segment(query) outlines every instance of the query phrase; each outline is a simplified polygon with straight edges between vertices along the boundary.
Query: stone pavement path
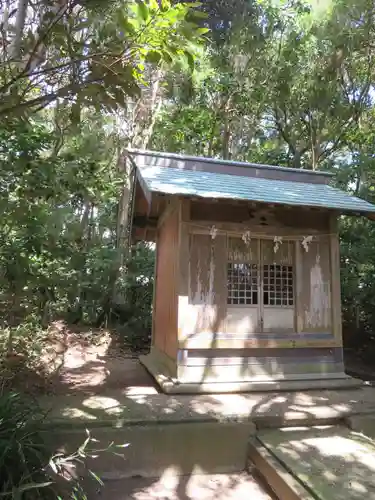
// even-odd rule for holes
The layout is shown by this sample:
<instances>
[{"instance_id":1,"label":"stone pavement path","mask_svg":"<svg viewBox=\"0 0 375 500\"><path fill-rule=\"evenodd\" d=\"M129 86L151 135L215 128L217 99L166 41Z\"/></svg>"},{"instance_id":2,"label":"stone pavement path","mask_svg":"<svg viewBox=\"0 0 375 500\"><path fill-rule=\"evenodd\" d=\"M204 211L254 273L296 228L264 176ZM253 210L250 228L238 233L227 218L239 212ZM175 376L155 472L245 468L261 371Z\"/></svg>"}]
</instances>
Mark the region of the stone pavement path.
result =
<instances>
[{"instance_id":1,"label":"stone pavement path","mask_svg":"<svg viewBox=\"0 0 375 500\"><path fill-rule=\"evenodd\" d=\"M102 490L89 497L93 500L251 500L269 500L273 499L266 491L257 479L246 473L229 474L181 476L165 476L160 479L132 478L108 482Z\"/></svg>"},{"instance_id":2,"label":"stone pavement path","mask_svg":"<svg viewBox=\"0 0 375 500\"><path fill-rule=\"evenodd\" d=\"M277 457L287 470L292 471L294 476L309 490L314 492L314 497L320 500L375 500L375 443L367 436L349 429L343 426L319 426L308 428L290 428L261 431L257 437L272 454Z\"/></svg>"}]
</instances>

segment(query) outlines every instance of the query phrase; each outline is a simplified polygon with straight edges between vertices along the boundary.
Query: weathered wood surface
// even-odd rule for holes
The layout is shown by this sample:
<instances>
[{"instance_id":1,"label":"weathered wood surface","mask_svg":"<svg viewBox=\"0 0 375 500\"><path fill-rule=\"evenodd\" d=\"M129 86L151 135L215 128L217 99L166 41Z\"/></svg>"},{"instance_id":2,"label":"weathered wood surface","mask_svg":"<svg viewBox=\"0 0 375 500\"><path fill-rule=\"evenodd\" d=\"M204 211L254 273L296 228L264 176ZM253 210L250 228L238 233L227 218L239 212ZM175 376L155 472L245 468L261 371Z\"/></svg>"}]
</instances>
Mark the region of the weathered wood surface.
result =
<instances>
[{"instance_id":1,"label":"weathered wood surface","mask_svg":"<svg viewBox=\"0 0 375 500\"><path fill-rule=\"evenodd\" d=\"M237 202L220 200L220 202L199 201L191 200L190 217L192 223L198 222L205 223L219 223L222 228L229 227L234 223L240 228L245 226L252 231L256 229L270 232L272 230L280 230L304 233L311 231L314 232L329 233L329 219L326 212L318 209L310 209L286 207L280 207L243 202Z\"/></svg>"},{"instance_id":2,"label":"weathered wood surface","mask_svg":"<svg viewBox=\"0 0 375 500\"><path fill-rule=\"evenodd\" d=\"M298 311L297 315L301 315L303 323L303 330L312 332L323 331L332 331L331 291L330 254L329 237L322 237L317 241L312 241L309 245L308 251L302 250L301 268L296 270L302 277L303 286L300 306L302 310Z\"/></svg>"},{"instance_id":3,"label":"weathered wood surface","mask_svg":"<svg viewBox=\"0 0 375 500\"><path fill-rule=\"evenodd\" d=\"M175 358L177 354L177 346L178 342L177 335L178 299L178 251L179 229L179 215L178 210L172 210L166 217L163 223L158 229L156 274L154 310L153 333L153 340L154 344L159 350L168 354L171 358Z\"/></svg>"},{"instance_id":4,"label":"weathered wood surface","mask_svg":"<svg viewBox=\"0 0 375 500\"><path fill-rule=\"evenodd\" d=\"M179 377L193 381L205 380L213 381L215 378L220 381L250 380L267 379L271 380L291 378L318 378L324 375L334 375L341 376L344 372L342 349L315 348L249 348L247 349L203 349L181 350L178 354L178 369Z\"/></svg>"},{"instance_id":5,"label":"weathered wood surface","mask_svg":"<svg viewBox=\"0 0 375 500\"><path fill-rule=\"evenodd\" d=\"M226 272L227 268L226 263L226 238L218 236L213 240L210 235L190 235L189 242L188 274L179 275L184 279L188 278L187 295L179 296L179 338L181 339L198 334L203 331L217 332L223 328L226 312L227 280ZM186 290L186 283L180 285L180 289Z\"/></svg>"},{"instance_id":6,"label":"weathered wood surface","mask_svg":"<svg viewBox=\"0 0 375 500\"><path fill-rule=\"evenodd\" d=\"M331 234L330 237L330 262L331 284L332 307L331 312L332 316L331 317L334 335L338 342L342 342L342 326L341 303L340 265L340 255L338 231L338 223L337 216L332 215L330 219Z\"/></svg>"},{"instance_id":7,"label":"weathered wood surface","mask_svg":"<svg viewBox=\"0 0 375 500\"><path fill-rule=\"evenodd\" d=\"M169 203L159 224L159 253L162 248L162 256L158 256L155 307L155 346L172 359L177 359L179 377L185 381L211 381L309 379L343 375L343 368L340 326L334 330L335 314L333 310L331 293L335 288L330 274L337 266L337 238L326 233L319 233L329 222L319 214L312 214L316 229L315 237L306 251L301 244L300 220L295 222L295 235L287 235L275 253L272 227L261 227L266 232L258 238L252 236L249 245L242 240L244 225L222 222L214 226L224 228L223 232L210 233L213 224L206 221L199 228L190 222L191 215L200 208L197 202L185 199L176 200L175 204ZM254 263L259 271L256 304L227 304L227 275L228 263ZM288 306L269 305L263 302L263 271L265 266L290 266L293 270L294 301ZM289 230L283 226L279 215L276 225L280 231ZM193 355L199 349L200 355ZM234 225L237 231L232 232Z\"/></svg>"},{"instance_id":8,"label":"weathered wood surface","mask_svg":"<svg viewBox=\"0 0 375 500\"><path fill-rule=\"evenodd\" d=\"M285 337L269 336L263 333L253 334L244 334L240 335L223 332L211 332L207 331L189 335L187 334L183 337L179 338L179 349L200 349L204 348L209 349L213 348L224 349L231 348L235 349L258 348L294 348L317 347L341 347L342 343L334 338L333 333L328 333L323 337L315 337L311 332L304 335L300 334L296 335L293 333Z\"/></svg>"}]
</instances>

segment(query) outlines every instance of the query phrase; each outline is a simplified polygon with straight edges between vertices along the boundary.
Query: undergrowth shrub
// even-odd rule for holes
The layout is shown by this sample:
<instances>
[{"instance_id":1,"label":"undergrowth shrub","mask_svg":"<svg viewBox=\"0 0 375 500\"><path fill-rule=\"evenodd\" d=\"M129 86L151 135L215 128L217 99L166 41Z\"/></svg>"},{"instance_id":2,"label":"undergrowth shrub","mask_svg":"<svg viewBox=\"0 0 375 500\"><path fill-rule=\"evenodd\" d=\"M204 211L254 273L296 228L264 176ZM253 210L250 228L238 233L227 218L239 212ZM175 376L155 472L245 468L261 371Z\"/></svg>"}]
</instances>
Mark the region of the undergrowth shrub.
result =
<instances>
[{"instance_id":1,"label":"undergrowth shrub","mask_svg":"<svg viewBox=\"0 0 375 500\"><path fill-rule=\"evenodd\" d=\"M49 462L49 455L41 433L41 426L44 417L35 404L31 401L15 393L5 393L0 396L0 488L1 496L5 498L42 498L41 489L49 486L43 466Z\"/></svg>"},{"instance_id":2,"label":"undergrowth shrub","mask_svg":"<svg viewBox=\"0 0 375 500\"><path fill-rule=\"evenodd\" d=\"M32 321L26 321L17 326L8 326L0 329L0 391L22 388L27 390L36 385L43 387L48 383L48 373L45 372L46 367L43 361L43 352L47 343L48 337L48 331L42 328L36 323Z\"/></svg>"}]
</instances>

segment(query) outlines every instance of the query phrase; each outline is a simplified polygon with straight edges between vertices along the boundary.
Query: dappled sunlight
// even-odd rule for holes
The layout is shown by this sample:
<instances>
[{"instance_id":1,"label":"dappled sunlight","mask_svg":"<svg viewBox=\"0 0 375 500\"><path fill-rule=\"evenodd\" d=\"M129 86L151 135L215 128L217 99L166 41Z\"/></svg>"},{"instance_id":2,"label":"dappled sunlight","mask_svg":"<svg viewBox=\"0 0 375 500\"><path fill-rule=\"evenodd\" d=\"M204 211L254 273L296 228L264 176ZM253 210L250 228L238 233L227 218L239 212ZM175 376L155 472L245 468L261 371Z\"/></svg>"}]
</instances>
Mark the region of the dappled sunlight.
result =
<instances>
[{"instance_id":1,"label":"dappled sunlight","mask_svg":"<svg viewBox=\"0 0 375 500\"><path fill-rule=\"evenodd\" d=\"M123 409L121 408L120 403L116 399L102 396L94 396L96 397L91 397L83 401L83 406L94 410L103 410L109 415L119 415L123 413Z\"/></svg>"},{"instance_id":2,"label":"dappled sunlight","mask_svg":"<svg viewBox=\"0 0 375 500\"><path fill-rule=\"evenodd\" d=\"M307 486L313 490L319 498L343 498L358 499L362 498L375 499L375 490L373 481L375 468L375 447L373 442L365 436L361 436L343 426L318 426L272 430L261 434L259 438L264 445L273 452L282 463L298 478Z\"/></svg>"},{"instance_id":3,"label":"dappled sunlight","mask_svg":"<svg viewBox=\"0 0 375 500\"><path fill-rule=\"evenodd\" d=\"M297 405L310 406L314 406L316 403L316 398L313 398L310 394L306 393L298 393L295 395L294 402Z\"/></svg>"},{"instance_id":4,"label":"dappled sunlight","mask_svg":"<svg viewBox=\"0 0 375 500\"><path fill-rule=\"evenodd\" d=\"M191 405L192 409L199 413L219 412L226 416L235 414L238 415L247 415L251 408L251 402L244 395L238 394L213 394L206 397L197 397L192 400Z\"/></svg>"},{"instance_id":5,"label":"dappled sunlight","mask_svg":"<svg viewBox=\"0 0 375 500\"><path fill-rule=\"evenodd\" d=\"M279 405L284 403L287 402L287 398L283 396L279 395L281 396L275 396L259 404L258 409L259 412L263 412L267 411L271 409L274 404Z\"/></svg>"},{"instance_id":6,"label":"dappled sunlight","mask_svg":"<svg viewBox=\"0 0 375 500\"><path fill-rule=\"evenodd\" d=\"M245 420L254 419L258 422L265 418L279 418L285 421L302 421L314 418L322 419L343 417L355 412L371 409L375 406L375 389L351 391L327 391L323 394L316 391L300 392L216 394L186 395L170 395L158 393L150 378L141 365L133 360L124 360L125 372L131 384L127 386L124 379L123 387L116 388L105 383L93 392L87 392L87 385L81 393L79 385L73 393L57 397L45 397L44 401L47 406L52 407L52 414L59 418L62 414L69 418L76 418L81 421L85 414L90 414L89 420L95 419L99 420L115 417L129 419L140 418L144 420L152 419L185 420L193 417L234 418ZM69 409L68 413L63 413L64 409ZM353 397L356 391L358 398ZM145 379L151 382L145 384Z\"/></svg>"},{"instance_id":7,"label":"dappled sunlight","mask_svg":"<svg viewBox=\"0 0 375 500\"><path fill-rule=\"evenodd\" d=\"M158 394L158 392L155 387L145 386L131 386L126 388L123 392L123 394L131 398Z\"/></svg>"},{"instance_id":8,"label":"dappled sunlight","mask_svg":"<svg viewBox=\"0 0 375 500\"><path fill-rule=\"evenodd\" d=\"M228 474L207 474L198 467L194 468L191 475L183 476L179 475L178 467L174 466L169 466L164 472L160 478L151 480L139 478L132 478L120 483L106 484L103 491L105 499L113 498L115 493L120 491L122 495L126 494L126 498L131 498L135 500L212 500L271 500L271 498L264 490L255 479L249 475L244 473Z\"/></svg>"},{"instance_id":9,"label":"dappled sunlight","mask_svg":"<svg viewBox=\"0 0 375 500\"><path fill-rule=\"evenodd\" d=\"M68 407L61 410L61 417L62 417L68 420L68 419L77 420L83 420L83 421L87 420L88 422L97 420L95 416L88 412L86 412L79 408L73 407ZM57 415L53 418L57 420Z\"/></svg>"}]
</instances>

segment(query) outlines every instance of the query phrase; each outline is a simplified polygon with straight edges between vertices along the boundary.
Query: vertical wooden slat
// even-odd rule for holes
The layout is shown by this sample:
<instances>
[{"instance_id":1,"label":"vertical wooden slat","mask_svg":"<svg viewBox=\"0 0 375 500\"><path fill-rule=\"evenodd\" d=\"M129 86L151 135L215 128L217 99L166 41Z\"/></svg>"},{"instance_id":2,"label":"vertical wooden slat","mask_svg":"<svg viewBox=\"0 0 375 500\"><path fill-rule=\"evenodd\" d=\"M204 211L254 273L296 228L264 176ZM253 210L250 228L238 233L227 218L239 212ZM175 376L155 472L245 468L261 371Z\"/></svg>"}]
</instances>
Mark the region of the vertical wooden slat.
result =
<instances>
[{"instance_id":1,"label":"vertical wooden slat","mask_svg":"<svg viewBox=\"0 0 375 500\"><path fill-rule=\"evenodd\" d=\"M300 242L295 242L295 267L294 271L295 289L295 327L297 332L302 332L304 324L304 316L302 299L303 293L303 280L302 257L302 248Z\"/></svg>"},{"instance_id":2,"label":"vertical wooden slat","mask_svg":"<svg viewBox=\"0 0 375 500\"><path fill-rule=\"evenodd\" d=\"M178 271L179 267L178 262L179 217L178 210L172 210L167 214L163 222L158 229L158 241L156 272L155 293L155 306L153 322L154 331L153 340L153 345L173 359L177 356L177 299Z\"/></svg>"},{"instance_id":3,"label":"vertical wooden slat","mask_svg":"<svg viewBox=\"0 0 375 500\"><path fill-rule=\"evenodd\" d=\"M195 325L188 326L195 331L188 332L184 331L183 335L190 334L196 334L203 331L216 333L223 328L223 324L226 314L227 282L227 259L226 236L218 235L214 238L209 235L190 234L189 268L189 285L188 304L185 304L185 310L181 312L181 319L185 314L186 323L190 323L189 319L195 318Z\"/></svg>"},{"instance_id":4,"label":"vertical wooden slat","mask_svg":"<svg viewBox=\"0 0 375 500\"><path fill-rule=\"evenodd\" d=\"M180 297L187 297L189 293L189 240L188 223L190 216L190 200L186 199L180 200L179 213L179 240L178 244L179 264L178 293Z\"/></svg>"},{"instance_id":5,"label":"vertical wooden slat","mask_svg":"<svg viewBox=\"0 0 375 500\"><path fill-rule=\"evenodd\" d=\"M209 294L210 290L210 273L211 251L211 235L200 235L195 234L190 235L189 270L189 302L194 305L210 305L212 300Z\"/></svg>"},{"instance_id":6,"label":"vertical wooden slat","mask_svg":"<svg viewBox=\"0 0 375 500\"><path fill-rule=\"evenodd\" d=\"M214 288L214 294L213 301L216 308L216 318L213 325L211 325L212 330L215 334L224 329L224 327L227 311L227 261L228 257L227 240L227 236L219 235L212 241L213 257L213 262L215 271L213 284Z\"/></svg>"},{"instance_id":7,"label":"vertical wooden slat","mask_svg":"<svg viewBox=\"0 0 375 500\"><path fill-rule=\"evenodd\" d=\"M156 346L156 328L155 323L156 313L155 315L156 307L156 292L158 280L158 273L159 251L159 241L158 232L156 235L156 248L155 252L154 273L154 284L153 291L152 314L152 323L151 342L151 346Z\"/></svg>"},{"instance_id":8,"label":"vertical wooden slat","mask_svg":"<svg viewBox=\"0 0 375 500\"><path fill-rule=\"evenodd\" d=\"M329 251L330 245L329 237L319 236L317 240L312 241L309 245L307 251L302 247L301 251L302 259L302 278L303 284L302 297L301 301L303 310L303 330L306 332L326 332L331 330L331 282L330 259Z\"/></svg>"},{"instance_id":9,"label":"vertical wooden slat","mask_svg":"<svg viewBox=\"0 0 375 500\"><path fill-rule=\"evenodd\" d=\"M338 224L337 215L331 215L330 226L331 231L330 238L330 257L331 279L332 310L332 325L334 336L337 342L342 346L342 328L341 305L341 294L340 271L340 251L339 247Z\"/></svg>"}]
</instances>

